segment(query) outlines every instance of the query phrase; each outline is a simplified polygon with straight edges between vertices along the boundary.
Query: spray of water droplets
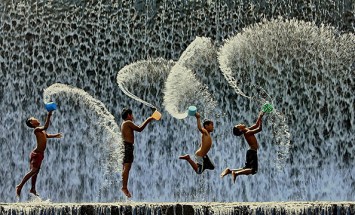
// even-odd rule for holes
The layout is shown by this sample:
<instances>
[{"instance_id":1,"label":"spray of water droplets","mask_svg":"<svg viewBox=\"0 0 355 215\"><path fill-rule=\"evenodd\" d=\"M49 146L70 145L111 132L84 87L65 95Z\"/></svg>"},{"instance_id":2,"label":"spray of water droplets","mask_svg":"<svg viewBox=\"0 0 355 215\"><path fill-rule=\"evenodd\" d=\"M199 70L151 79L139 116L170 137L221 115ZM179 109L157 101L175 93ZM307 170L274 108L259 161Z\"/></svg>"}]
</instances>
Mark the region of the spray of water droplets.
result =
<instances>
[{"instance_id":1,"label":"spray of water droplets","mask_svg":"<svg viewBox=\"0 0 355 215\"><path fill-rule=\"evenodd\" d=\"M187 48L182 55L171 71L165 84L164 104L167 111L175 118L180 119L187 117L187 108L192 105L196 106L199 112L203 112L205 116L208 116L216 106L217 103L210 92L207 85L203 83L202 78L208 76L209 74L210 63L213 62L216 57L216 52L214 47L209 38L197 37Z\"/></svg>"},{"instance_id":2,"label":"spray of water droplets","mask_svg":"<svg viewBox=\"0 0 355 215\"><path fill-rule=\"evenodd\" d=\"M122 141L119 129L114 117L106 108L102 102L94 98L86 92L80 89L68 85L56 83L45 89L43 95L45 104L46 102L55 101L59 106L59 112L61 104L69 105L73 107L73 109L79 110L85 109L86 116L81 116L81 118L89 118L90 122L94 124L97 129L92 139L94 145L98 145L104 154L102 163L100 164L104 170L107 186L112 182L108 179L111 177L115 177L113 174L119 172L121 168L122 152Z\"/></svg>"},{"instance_id":3,"label":"spray of water droplets","mask_svg":"<svg viewBox=\"0 0 355 215\"><path fill-rule=\"evenodd\" d=\"M165 60L161 58L157 58L159 59L139 61L128 65L123 68L118 72L117 77L117 83L121 90L128 96L142 103L151 108L157 109L157 105L161 109L160 104L157 104L158 100L147 102L147 98L142 98L138 96L142 91L142 89L152 90L154 85L162 86L166 80L171 68L174 64L174 62ZM156 92L151 92L157 97L162 97L162 92L156 87L153 88L156 89ZM154 105L152 104L154 101Z\"/></svg>"},{"instance_id":4,"label":"spray of water droplets","mask_svg":"<svg viewBox=\"0 0 355 215\"><path fill-rule=\"evenodd\" d=\"M268 55L264 52L269 52L273 42L276 42L276 38L270 41L260 41L271 36L266 36L272 32L277 33L279 31L270 30L268 27L266 31L254 30L261 25L257 25L244 29L244 31L228 39L220 50L218 56L221 70L225 78L236 93L258 104L255 104L259 107L266 103L270 103L274 106L274 110L269 115L269 122L272 126L274 138L274 143L279 147L277 150L278 157L276 162L277 166L281 167L288 155L291 137L289 131L286 117L278 109L278 103L269 94L265 89L261 87L265 82L263 76L251 76L249 75L267 69L263 64L263 59L262 54ZM275 63L271 63L279 73L282 67L279 66ZM278 53L276 50L271 53Z\"/></svg>"}]
</instances>

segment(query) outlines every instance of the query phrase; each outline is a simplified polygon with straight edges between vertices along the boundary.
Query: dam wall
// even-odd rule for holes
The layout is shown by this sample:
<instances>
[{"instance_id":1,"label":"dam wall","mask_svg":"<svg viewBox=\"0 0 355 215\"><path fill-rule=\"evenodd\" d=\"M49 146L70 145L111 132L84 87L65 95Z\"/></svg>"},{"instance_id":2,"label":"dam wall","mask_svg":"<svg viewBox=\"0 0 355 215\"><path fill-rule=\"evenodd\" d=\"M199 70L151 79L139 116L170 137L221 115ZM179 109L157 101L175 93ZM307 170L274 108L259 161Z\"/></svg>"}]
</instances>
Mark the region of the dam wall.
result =
<instances>
[{"instance_id":1,"label":"dam wall","mask_svg":"<svg viewBox=\"0 0 355 215\"><path fill-rule=\"evenodd\" d=\"M355 202L270 202L228 203L206 202L191 202L169 203L146 203L142 202L110 203L61 203L37 202L28 202L26 203L6 203L0 204L0 214L15 215L19 214L24 215L44 214L49 215L55 214L68 215L94 215L98 214L125 215L191 215L214 214L219 215L226 214L233 215L241 214L245 215L252 214L294 214L310 215L317 214L328 215L332 214L341 215L350 215L355 214Z\"/></svg>"}]
</instances>

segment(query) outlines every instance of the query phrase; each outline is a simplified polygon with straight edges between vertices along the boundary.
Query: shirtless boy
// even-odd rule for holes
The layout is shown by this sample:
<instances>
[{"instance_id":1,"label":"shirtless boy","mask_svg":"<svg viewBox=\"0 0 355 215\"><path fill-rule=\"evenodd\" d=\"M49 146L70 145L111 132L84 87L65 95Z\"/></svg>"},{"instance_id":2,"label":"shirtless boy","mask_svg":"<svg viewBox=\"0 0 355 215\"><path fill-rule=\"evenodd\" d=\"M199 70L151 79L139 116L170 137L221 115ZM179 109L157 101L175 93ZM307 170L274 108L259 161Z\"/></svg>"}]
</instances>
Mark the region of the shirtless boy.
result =
<instances>
[{"instance_id":1,"label":"shirtless boy","mask_svg":"<svg viewBox=\"0 0 355 215\"><path fill-rule=\"evenodd\" d=\"M140 132L144 130L144 128L155 118L151 117L147 118L140 126L138 126L134 123L134 119L133 114L131 109L124 108L122 111L121 115L123 120L124 120L121 125L121 130L124 147L123 169L122 174L122 189L121 189L125 196L129 198L132 197L132 196L128 189L127 184L128 184L129 172L134 159L134 131Z\"/></svg>"},{"instance_id":2,"label":"shirtless boy","mask_svg":"<svg viewBox=\"0 0 355 215\"><path fill-rule=\"evenodd\" d=\"M232 169L226 168L221 174L222 179L225 175L232 174L232 178L234 183L238 175L243 175L256 174L258 170L258 156L257 158L258 143L256 138L254 135L259 132L262 131L262 118L264 114L263 112L260 112L257 120L255 124L250 127L246 127L244 124L240 124L236 125L233 129L233 134L237 136L239 136L243 134L245 139L247 142L250 148L247 152L246 155L246 160L245 167L238 169Z\"/></svg>"},{"instance_id":3,"label":"shirtless boy","mask_svg":"<svg viewBox=\"0 0 355 215\"><path fill-rule=\"evenodd\" d=\"M213 122L210 120L205 120L203 124L203 128L201 125L200 118L200 114L198 113L197 112L195 116L197 120L197 126L202 135L202 140L200 146L200 148L195 152L195 156L196 162L193 161L188 154L179 157L179 159L187 160L191 166L197 174L201 174L205 169L213 170L214 169L214 165L213 164L210 160L207 154L209 151L212 145L212 139L210 133L213 132L214 128Z\"/></svg>"},{"instance_id":4,"label":"shirtless boy","mask_svg":"<svg viewBox=\"0 0 355 215\"><path fill-rule=\"evenodd\" d=\"M33 117L28 118L26 121L26 125L31 128L34 128L34 133L36 137L37 143L37 145L35 149L31 152L30 157L30 171L25 175L20 184L16 186L16 193L17 197L20 197L21 190L25 183L31 178L32 186L30 190L30 193L35 194L33 195L39 196L36 191L36 181L38 173L39 173L42 161L44 158L44 153L46 149L47 139L48 138L60 138L62 137L61 133L53 134L47 134L46 131L48 127L50 122L50 118L52 114L52 111L49 111L44 126L40 126L40 124L39 120Z\"/></svg>"}]
</instances>

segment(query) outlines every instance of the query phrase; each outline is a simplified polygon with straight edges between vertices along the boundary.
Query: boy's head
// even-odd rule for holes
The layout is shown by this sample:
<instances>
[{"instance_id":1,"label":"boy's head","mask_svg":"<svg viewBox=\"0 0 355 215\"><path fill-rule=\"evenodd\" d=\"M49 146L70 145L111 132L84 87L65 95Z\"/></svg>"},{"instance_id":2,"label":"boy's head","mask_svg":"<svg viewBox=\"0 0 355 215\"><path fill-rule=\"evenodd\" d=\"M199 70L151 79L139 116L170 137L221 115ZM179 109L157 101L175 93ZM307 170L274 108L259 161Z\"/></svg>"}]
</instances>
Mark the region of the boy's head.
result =
<instances>
[{"instance_id":1,"label":"boy's head","mask_svg":"<svg viewBox=\"0 0 355 215\"><path fill-rule=\"evenodd\" d=\"M243 124L239 124L233 127L233 133L235 136L239 136L243 134L244 133L245 125Z\"/></svg>"},{"instance_id":2,"label":"boy's head","mask_svg":"<svg viewBox=\"0 0 355 215\"><path fill-rule=\"evenodd\" d=\"M121 115L123 120L132 120L133 118L132 110L128 108L124 108L122 111Z\"/></svg>"},{"instance_id":3,"label":"boy's head","mask_svg":"<svg viewBox=\"0 0 355 215\"><path fill-rule=\"evenodd\" d=\"M39 126L40 124L40 122L38 121L39 120L33 117L31 117L26 120L26 125L31 128L35 128Z\"/></svg>"},{"instance_id":4,"label":"boy's head","mask_svg":"<svg viewBox=\"0 0 355 215\"><path fill-rule=\"evenodd\" d=\"M208 132L212 132L214 129L213 121L209 119L205 119L203 122L203 126Z\"/></svg>"}]
</instances>

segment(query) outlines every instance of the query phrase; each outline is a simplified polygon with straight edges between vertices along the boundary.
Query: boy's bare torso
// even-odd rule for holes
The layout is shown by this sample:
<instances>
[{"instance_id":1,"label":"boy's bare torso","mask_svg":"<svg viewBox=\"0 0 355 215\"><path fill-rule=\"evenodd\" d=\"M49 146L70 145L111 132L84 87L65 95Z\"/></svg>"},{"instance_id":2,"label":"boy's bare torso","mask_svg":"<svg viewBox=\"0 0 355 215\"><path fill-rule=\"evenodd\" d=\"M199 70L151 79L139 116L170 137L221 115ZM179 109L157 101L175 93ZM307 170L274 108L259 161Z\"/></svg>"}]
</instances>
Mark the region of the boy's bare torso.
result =
<instances>
[{"instance_id":1,"label":"boy's bare torso","mask_svg":"<svg viewBox=\"0 0 355 215\"><path fill-rule=\"evenodd\" d=\"M46 149L47 135L45 130L36 130L35 128L34 133L36 137L37 142L37 146L35 150L37 152L41 152L42 154L45 150Z\"/></svg>"},{"instance_id":2,"label":"boy's bare torso","mask_svg":"<svg viewBox=\"0 0 355 215\"><path fill-rule=\"evenodd\" d=\"M212 139L210 133L209 133L206 131L207 134L202 134L202 141L200 145L200 148L196 151L195 155L200 156L202 157L206 155L210 149L212 145Z\"/></svg>"},{"instance_id":3,"label":"boy's bare torso","mask_svg":"<svg viewBox=\"0 0 355 215\"><path fill-rule=\"evenodd\" d=\"M245 133L244 136L251 150L252 149L256 151L258 150L258 145L257 140L254 134L249 134Z\"/></svg>"},{"instance_id":4,"label":"boy's bare torso","mask_svg":"<svg viewBox=\"0 0 355 215\"><path fill-rule=\"evenodd\" d=\"M121 130L123 141L128 142L134 144L134 130L128 125L134 122L131 121L129 120L126 121L124 121L121 125Z\"/></svg>"}]
</instances>

